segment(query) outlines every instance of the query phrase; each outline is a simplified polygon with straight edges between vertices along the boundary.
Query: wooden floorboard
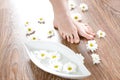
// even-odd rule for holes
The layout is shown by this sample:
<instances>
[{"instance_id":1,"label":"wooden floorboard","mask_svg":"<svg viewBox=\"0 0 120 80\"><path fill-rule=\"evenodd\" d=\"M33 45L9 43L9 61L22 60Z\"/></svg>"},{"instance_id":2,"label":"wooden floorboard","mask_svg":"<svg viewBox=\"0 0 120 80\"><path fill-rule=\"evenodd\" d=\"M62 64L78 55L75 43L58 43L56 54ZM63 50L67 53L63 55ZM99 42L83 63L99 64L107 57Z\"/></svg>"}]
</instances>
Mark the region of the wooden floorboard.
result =
<instances>
[{"instance_id":1,"label":"wooden floorboard","mask_svg":"<svg viewBox=\"0 0 120 80\"><path fill-rule=\"evenodd\" d=\"M100 56L101 60L101 63L97 65L94 65L92 64L91 53L88 52L85 45L87 41L88 40L82 39L80 43L81 44L71 44L65 41L66 40L60 41L65 45L66 45L74 51L78 53L81 53L85 58L85 65L91 73L92 75L82 80L120 80L120 0L83 0L77 2L83 2L87 3L89 7L89 11L86 13L81 13L84 18L84 22L88 22L94 30L96 32L100 29L106 32L106 37L103 39L99 39L96 37L95 39L97 42L99 46L99 48L97 51L97 52ZM11 0L0 0L0 80L70 80L68 79L60 78L60 77L47 73L43 71L34 65L30 60L24 48L23 44L22 37L24 34L20 33L21 32L20 28L21 24L22 23L18 21L19 17L16 12L15 12L13 7L10 2Z\"/></svg>"}]
</instances>

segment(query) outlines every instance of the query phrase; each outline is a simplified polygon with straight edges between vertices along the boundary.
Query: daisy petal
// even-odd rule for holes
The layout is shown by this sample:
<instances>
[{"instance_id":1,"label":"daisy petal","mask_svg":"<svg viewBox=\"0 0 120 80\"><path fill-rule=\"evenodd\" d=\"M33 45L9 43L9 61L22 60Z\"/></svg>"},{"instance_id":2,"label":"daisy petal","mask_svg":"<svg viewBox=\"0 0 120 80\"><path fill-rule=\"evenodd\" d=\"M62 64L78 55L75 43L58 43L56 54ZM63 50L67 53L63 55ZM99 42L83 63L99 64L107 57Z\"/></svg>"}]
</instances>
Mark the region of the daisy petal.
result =
<instances>
[{"instance_id":1,"label":"daisy petal","mask_svg":"<svg viewBox=\"0 0 120 80\"><path fill-rule=\"evenodd\" d=\"M40 17L38 21L39 24L45 24L45 22L44 18Z\"/></svg>"},{"instance_id":2,"label":"daisy petal","mask_svg":"<svg viewBox=\"0 0 120 80\"><path fill-rule=\"evenodd\" d=\"M54 62L50 62L50 66L53 70L58 71L62 71L62 66L63 66L61 62L55 61Z\"/></svg>"},{"instance_id":3,"label":"daisy petal","mask_svg":"<svg viewBox=\"0 0 120 80\"><path fill-rule=\"evenodd\" d=\"M71 15L72 19L79 22L82 21L82 16L78 13L72 13Z\"/></svg>"},{"instance_id":4,"label":"daisy petal","mask_svg":"<svg viewBox=\"0 0 120 80\"><path fill-rule=\"evenodd\" d=\"M84 12L88 10L88 5L84 3L81 3L79 6L79 8L82 9L80 10Z\"/></svg>"},{"instance_id":5,"label":"daisy petal","mask_svg":"<svg viewBox=\"0 0 120 80\"><path fill-rule=\"evenodd\" d=\"M106 35L106 33L101 30L98 30L97 32L97 36L100 38L104 38Z\"/></svg>"},{"instance_id":6,"label":"daisy petal","mask_svg":"<svg viewBox=\"0 0 120 80\"><path fill-rule=\"evenodd\" d=\"M49 54L49 58L52 60L58 60L62 57L61 56L58 52L50 52Z\"/></svg>"},{"instance_id":7,"label":"daisy petal","mask_svg":"<svg viewBox=\"0 0 120 80\"><path fill-rule=\"evenodd\" d=\"M74 1L72 0L68 0L68 6L70 10L71 10L75 9L76 5Z\"/></svg>"},{"instance_id":8,"label":"daisy petal","mask_svg":"<svg viewBox=\"0 0 120 80\"><path fill-rule=\"evenodd\" d=\"M41 51L36 51L34 52L37 56L39 59L46 59L48 54L46 51L40 50Z\"/></svg>"},{"instance_id":9,"label":"daisy petal","mask_svg":"<svg viewBox=\"0 0 120 80\"><path fill-rule=\"evenodd\" d=\"M98 49L98 46L95 40L89 40L87 44L86 45L87 49L93 52L97 49Z\"/></svg>"},{"instance_id":10,"label":"daisy petal","mask_svg":"<svg viewBox=\"0 0 120 80\"><path fill-rule=\"evenodd\" d=\"M64 65L63 66L63 71L67 73L71 73L76 72L76 70L77 66L74 64L70 62L69 62Z\"/></svg>"},{"instance_id":11,"label":"daisy petal","mask_svg":"<svg viewBox=\"0 0 120 80\"><path fill-rule=\"evenodd\" d=\"M93 64L99 64L101 59L100 58L98 54L93 53L91 56L93 61Z\"/></svg>"}]
</instances>

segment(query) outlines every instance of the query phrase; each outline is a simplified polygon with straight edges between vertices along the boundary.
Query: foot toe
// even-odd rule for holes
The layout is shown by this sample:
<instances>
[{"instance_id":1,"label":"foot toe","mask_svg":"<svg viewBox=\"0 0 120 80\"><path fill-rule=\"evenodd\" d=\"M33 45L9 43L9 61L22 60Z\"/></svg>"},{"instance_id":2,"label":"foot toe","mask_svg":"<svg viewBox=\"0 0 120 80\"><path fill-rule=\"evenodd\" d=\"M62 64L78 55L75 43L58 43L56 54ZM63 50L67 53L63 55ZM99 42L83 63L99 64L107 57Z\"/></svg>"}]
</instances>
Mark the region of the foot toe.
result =
<instances>
[{"instance_id":1,"label":"foot toe","mask_svg":"<svg viewBox=\"0 0 120 80\"><path fill-rule=\"evenodd\" d=\"M74 43L79 43L80 41L80 39L77 32L75 32L73 36L74 36Z\"/></svg>"},{"instance_id":2,"label":"foot toe","mask_svg":"<svg viewBox=\"0 0 120 80\"><path fill-rule=\"evenodd\" d=\"M91 39L95 38L91 35L85 32L86 33L83 33L82 37L83 36L87 39Z\"/></svg>"},{"instance_id":3,"label":"foot toe","mask_svg":"<svg viewBox=\"0 0 120 80\"><path fill-rule=\"evenodd\" d=\"M95 32L94 34L91 30L87 29L86 28L86 33L88 33L90 35L95 36Z\"/></svg>"}]
</instances>

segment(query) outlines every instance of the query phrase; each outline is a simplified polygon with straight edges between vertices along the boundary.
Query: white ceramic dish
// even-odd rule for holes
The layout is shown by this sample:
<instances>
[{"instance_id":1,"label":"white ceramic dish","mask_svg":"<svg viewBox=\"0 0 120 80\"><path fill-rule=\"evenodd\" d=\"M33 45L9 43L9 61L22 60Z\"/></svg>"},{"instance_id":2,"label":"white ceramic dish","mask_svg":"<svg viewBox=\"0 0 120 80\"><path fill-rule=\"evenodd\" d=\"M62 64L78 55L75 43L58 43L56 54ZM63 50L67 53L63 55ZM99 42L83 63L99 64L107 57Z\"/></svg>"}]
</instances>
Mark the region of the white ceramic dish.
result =
<instances>
[{"instance_id":1,"label":"white ceramic dish","mask_svg":"<svg viewBox=\"0 0 120 80\"><path fill-rule=\"evenodd\" d=\"M29 56L33 63L39 67L41 69L52 74L65 78L74 79L80 79L90 76L91 74L84 65L79 56L76 56L76 55L72 50L65 46L59 43L46 41L27 41L29 42L25 43L25 47ZM76 64L77 66L77 72L73 74L68 74L60 72L55 71L51 69L49 68L51 67L48 67L47 63L41 63L39 59L38 58L37 59L35 55L31 53L31 51L38 50L40 49L47 50L57 51L61 53L64 57L63 56L62 61L70 61Z\"/></svg>"}]
</instances>

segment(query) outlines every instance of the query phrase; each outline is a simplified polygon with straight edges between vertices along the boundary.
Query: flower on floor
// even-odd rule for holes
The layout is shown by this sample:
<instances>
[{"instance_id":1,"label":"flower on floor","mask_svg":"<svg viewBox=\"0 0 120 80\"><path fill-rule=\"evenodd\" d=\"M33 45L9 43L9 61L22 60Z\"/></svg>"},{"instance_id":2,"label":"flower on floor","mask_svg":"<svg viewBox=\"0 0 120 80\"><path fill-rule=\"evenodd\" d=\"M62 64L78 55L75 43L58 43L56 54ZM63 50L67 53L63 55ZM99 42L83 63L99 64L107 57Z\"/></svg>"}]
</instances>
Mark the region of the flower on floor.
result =
<instances>
[{"instance_id":1,"label":"flower on floor","mask_svg":"<svg viewBox=\"0 0 120 80\"><path fill-rule=\"evenodd\" d=\"M67 73L71 73L76 72L76 68L78 67L74 64L70 62L69 62L63 65L63 71Z\"/></svg>"},{"instance_id":2,"label":"flower on floor","mask_svg":"<svg viewBox=\"0 0 120 80\"><path fill-rule=\"evenodd\" d=\"M31 36L27 36L28 39L34 41L39 40L39 39L38 35L34 34L29 35Z\"/></svg>"},{"instance_id":3,"label":"flower on floor","mask_svg":"<svg viewBox=\"0 0 120 80\"><path fill-rule=\"evenodd\" d=\"M25 26L28 26L29 24L29 22L27 20L25 23Z\"/></svg>"},{"instance_id":4,"label":"flower on floor","mask_svg":"<svg viewBox=\"0 0 120 80\"><path fill-rule=\"evenodd\" d=\"M50 38L54 36L54 30L49 30L47 34L48 34L48 38Z\"/></svg>"},{"instance_id":5,"label":"flower on floor","mask_svg":"<svg viewBox=\"0 0 120 80\"><path fill-rule=\"evenodd\" d=\"M89 40L87 44L86 45L87 49L93 52L94 51L98 48L98 46L95 40Z\"/></svg>"},{"instance_id":6,"label":"flower on floor","mask_svg":"<svg viewBox=\"0 0 120 80\"><path fill-rule=\"evenodd\" d=\"M40 19L39 17L38 23L41 24L45 24L45 20L41 17Z\"/></svg>"},{"instance_id":7,"label":"flower on floor","mask_svg":"<svg viewBox=\"0 0 120 80\"><path fill-rule=\"evenodd\" d=\"M50 66L53 70L58 71L62 71L62 66L63 66L61 62L55 61L51 63L50 62Z\"/></svg>"},{"instance_id":8,"label":"flower on floor","mask_svg":"<svg viewBox=\"0 0 120 80\"><path fill-rule=\"evenodd\" d=\"M70 10L71 10L75 9L76 5L74 1L72 0L68 0L68 6Z\"/></svg>"},{"instance_id":9,"label":"flower on floor","mask_svg":"<svg viewBox=\"0 0 120 80\"><path fill-rule=\"evenodd\" d=\"M92 53L91 58L92 56L93 64L99 64L101 59L100 58L98 54Z\"/></svg>"},{"instance_id":10,"label":"flower on floor","mask_svg":"<svg viewBox=\"0 0 120 80\"><path fill-rule=\"evenodd\" d=\"M82 16L78 13L75 13L71 14L73 20L78 21L78 22L82 21Z\"/></svg>"},{"instance_id":11,"label":"flower on floor","mask_svg":"<svg viewBox=\"0 0 120 80\"><path fill-rule=\"evenodd\" d=\"M61 57L61 55L57 52L50 52L49 55L50 60L59 60Z\"/></svg>"},{"instance_id":12,"label":"flower on floor","mask_svg":"<svg viewBox=\"0 0 120 80\"><path fill-rule=\"evenodd\" d=\"M48 53L46 51L42 50L38 51L35 51L34 54L36 54L38 58L43 59L47 58Z\"/></svg>"},{"instance_id":13,"label":"flower on floor","mask_svg":"<svg viewBox=\"0 0 120 80\"><path fill-rule=\"evenodd\" d=\"M101 30L98 30L97 32L97 36L100 38L104 38L106 35L106 33Z\"/></svg>"},{"instance_id":14,"label":"flower on floor","mask_svg":"<svg viewBox=\"0 0 120 80\"><path fill-rule=\"evenodd\" d=\"M33 31L32 27L28 27L25 29L27 29L26 33L32 33L34 30Z\"/></svg>"},{"instance_id":15,"label":"flower on floor","mask_svg":"<svg viewBox=\"0 0 120 80\"><path fill-rule=\"evenodd\" d=\"M84 3L80 3L79 8L82 9L80 10L84 12L88 10L88 5Z\"/></svg>"},{"instance_id":16,"label":"flower on floor","mask_svg":"<svg viewBox=\"0 0 120 80\"><path fill-rule=\"evenodd\" d=\"M37 37L33 36L32 35L31 40L37 40Z\"/></svg>"}]
</instances>

